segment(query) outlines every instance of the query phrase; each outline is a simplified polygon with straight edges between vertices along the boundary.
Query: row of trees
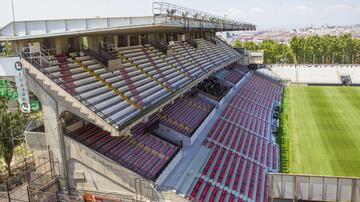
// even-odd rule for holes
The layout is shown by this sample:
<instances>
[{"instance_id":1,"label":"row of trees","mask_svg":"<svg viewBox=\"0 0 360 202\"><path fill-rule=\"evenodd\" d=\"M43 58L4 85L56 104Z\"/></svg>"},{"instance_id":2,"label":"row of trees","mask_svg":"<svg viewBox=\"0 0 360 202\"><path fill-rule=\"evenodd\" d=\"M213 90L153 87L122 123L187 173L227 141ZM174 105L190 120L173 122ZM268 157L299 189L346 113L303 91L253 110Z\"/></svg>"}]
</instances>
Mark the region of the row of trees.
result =
<instances>
[{"instance_id":1,"label":"row of trees","mask_svg":"<svg viewBox=\"0 0 360 202\"><path fill-rule=\"evenodd\" d=\"M315 35L307 37L294 37L291 39L289 44L280 43L273 40L265 40L258 44L251 42L242 42L239 40L235 40L233 47L238 48L242 47L251 50L264 50L264 57L265 63L286 63L309 64L359 64L360 62L360 39L353 39L349 33L344 35L338 36L325 35L321 36Z\"/></svg>"}]
</instances>

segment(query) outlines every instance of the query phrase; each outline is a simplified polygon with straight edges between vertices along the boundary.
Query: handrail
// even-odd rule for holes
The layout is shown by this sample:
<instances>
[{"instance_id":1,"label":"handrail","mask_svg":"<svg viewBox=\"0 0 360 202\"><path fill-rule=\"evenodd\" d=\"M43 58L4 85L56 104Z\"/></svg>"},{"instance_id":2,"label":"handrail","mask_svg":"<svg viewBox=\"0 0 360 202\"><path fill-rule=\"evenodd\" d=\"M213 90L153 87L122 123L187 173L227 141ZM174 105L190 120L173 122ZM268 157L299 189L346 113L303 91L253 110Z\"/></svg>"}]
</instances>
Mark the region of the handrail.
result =
<instances>
[{"instance_id":1,"label":"handrail","mask_svg":"<svg viewBox=\"0 0 360 202\"><path fill-rule=\"evenodd\" d=\"M205 40L207 40L214 44L215 45L219 44L218 43L215 39L211 37L212 38L208 38Z\"/></svg>"},{"instance_id":2,"label":"handrail","mask_svg":"<svg viewBox=\"0 0 360 202\"><path fill-rule=\"evenodd\" d=\"M187 39L186 42L190 44L193 48L197 49L198 47L198 45L196 41L192 39Z\"/></svg>"},{"instance_id":3,"label":"handrail","mask_svg":"<svg viewBox=\"0 0 360 202\"><path fill-rule=\"evenodd\" d=\"M109 66L109 60L113 60L118 58L114 55L110 53L106 50L102 48L99 48L99 52L97 52L90 48L86 47L83 49L85 53L86 53L97 60L105 66Z\"/></svg>"},{"instance_id":4,"label":"handrail","mask_svg":"<svg viewBox=\"0 0 360 202\"><path fill-rule=\"evenodd\" d=\"M44 60L47 64L47 66L51 66L53 64L50 59L51 58L51 54L46 50L40 47L40 51L36 53L31 52L29 47L21 47L23 56L25 54L27 57L32 59L35 58L35 59L39 58L40 66L42 67L46 66L42 63ZM45 58L48 57L48 59Z\"/></svg>"},{"instance_id":5,"label":"handrail","mask_svg":"<svg viewBox=\"0 0 360 202\"><path fill-rule=\"evenodd\" d=\"M141 110L143 109L137 104L137 103L133 101L123 93L112 85L112 84L108 82L103 78L92 70L85 65L79 60L75 60L78 65L80 66L91 75L96 78L96 79L100 81L111 90L118 95L123 99L127 101L130 105L134 106L136 109Z\"/></svg>"},{"instance_id":6,"label":"handrail","mask_svg":"<svg viewBox=\"0 0 360 202\"><path fill-rule=\"evenodd\" d=\"M167 52L169 49L169 47L165 44L159 41L154 41L150 42L150 45L158 49L162 52L166 54L167 54Z\"/></svg>"}]
</instances>

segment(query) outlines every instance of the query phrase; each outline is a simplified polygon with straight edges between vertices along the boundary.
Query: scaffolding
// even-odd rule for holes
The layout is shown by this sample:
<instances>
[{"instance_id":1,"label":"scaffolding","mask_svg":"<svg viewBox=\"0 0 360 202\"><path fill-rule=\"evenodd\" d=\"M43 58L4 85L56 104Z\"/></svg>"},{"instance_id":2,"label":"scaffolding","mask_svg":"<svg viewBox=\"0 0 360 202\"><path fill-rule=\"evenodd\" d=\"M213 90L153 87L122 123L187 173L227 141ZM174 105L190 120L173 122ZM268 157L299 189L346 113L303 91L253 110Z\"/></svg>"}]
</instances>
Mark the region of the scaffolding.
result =
<instances>
[{"instance_id":1,"label":"scaffolding","mask_svg":"<svg viewBox=\"0 0 360 202\"><path fill-rule=\"evenodd\" d=\"M14 173L11 177L7 176L7 179L2 181L0 185L0 202L6 202L17 201L24 202L37 201L42 192L54 186L56 191L58 187L58 182L57 177L54 173L54 164L50 150L43 156L36 157L32 156L21 161L12 166ZM6 176L3 173L2 176Z\"/></svg>"}]
</instances>

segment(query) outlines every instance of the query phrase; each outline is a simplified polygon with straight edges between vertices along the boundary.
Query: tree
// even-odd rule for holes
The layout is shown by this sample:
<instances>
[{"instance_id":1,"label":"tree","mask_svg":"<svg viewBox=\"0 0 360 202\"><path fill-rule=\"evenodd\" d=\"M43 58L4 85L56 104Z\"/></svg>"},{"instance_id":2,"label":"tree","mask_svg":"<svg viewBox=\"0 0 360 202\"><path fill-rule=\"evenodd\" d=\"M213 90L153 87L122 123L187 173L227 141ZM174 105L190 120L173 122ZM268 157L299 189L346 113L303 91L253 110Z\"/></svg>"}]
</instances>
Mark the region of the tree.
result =
<instances>
[{"instance_id":1,"label":"tree","mask_svg":"<svg viewBox=\"0 0 360 202\"><path fill-rule=\"evenodd\" d=\"M241 42L241 41L237 39L237 40L234 41L233 46L235 48L244 48L248 50L257 50L259 49L258 45L254 42L250 41Z\"/></svg>"},{"instance_id":2,"label":"tree","mask_svg":"<svg viewBox=\"0 0 360 202\"><path fill-rule=\"evenodd\" d=\"M321 36L317 35L306 37L298 37L296 36L291 39L289 45L284 44L271 40L265 40L258 44L249 41L243 42L236 40L233 45L236 48L242 47L248 50L264 50L264 59L265 63L288 63L307 64L311 63L320 64L343 64L360 63L360 39L355 39L349 34L339 36L325 35Z\"/></svg>"},{"instance_id":3,"label":"tree","mask_svg":"<svg viewBox=\"0 0 360 202\"><path fill-rule=\"evenodd\" d=\"M19 109L15 112L11 112L7 110L6 103L5 99L1 98L1 103L4 103L0 107L0 156L3 157L6 164L6 168L9 176L11 175L11 164L13 157L14 149L23 142L23 132L27 123L27 118Z\"/></svg>"},{"instance_id":4,"label":"tree","mask_svg":"<svg viewBox=\"0 0 360 202\"><path fill-rule=\"evenodd\" d=\"M233 44L232 43L233 48L242 48L243 46L243 44L240 40L236 39Z\"/></svg>"},{"instance_id":5,"label":"tree","mask_svg":"<svg viewBox=\"0 0 360 202\"><path fill-rule=\"evenodd\" d=\"M0 97L0 110L7 110L7 101L5 97Z\"/></svg>"}]
</instances>

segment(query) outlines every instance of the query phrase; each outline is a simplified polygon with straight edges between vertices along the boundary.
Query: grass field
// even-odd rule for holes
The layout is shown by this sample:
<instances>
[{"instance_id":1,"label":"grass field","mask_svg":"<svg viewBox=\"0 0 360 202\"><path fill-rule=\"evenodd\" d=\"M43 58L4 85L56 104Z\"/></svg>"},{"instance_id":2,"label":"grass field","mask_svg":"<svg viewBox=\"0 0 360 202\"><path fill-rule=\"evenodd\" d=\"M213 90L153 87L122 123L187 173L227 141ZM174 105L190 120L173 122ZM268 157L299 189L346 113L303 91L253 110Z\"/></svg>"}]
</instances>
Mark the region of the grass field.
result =
<instances>
[{"instance_id":1,"label":"grass field","mask_svg":"<svg viewBox=\"0 0 360 202\"><path fill-rule=\"evenodd\" d=\"M289 169L290 173L323 175L350 176L355 176L360 177L360 87L345 87L291 86L286 88L286 104L285 109L288 116L289 156Z\"/></svg>"}]
</instances>

